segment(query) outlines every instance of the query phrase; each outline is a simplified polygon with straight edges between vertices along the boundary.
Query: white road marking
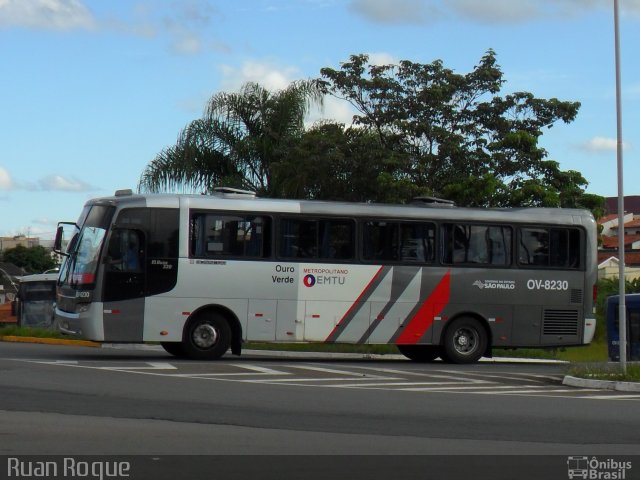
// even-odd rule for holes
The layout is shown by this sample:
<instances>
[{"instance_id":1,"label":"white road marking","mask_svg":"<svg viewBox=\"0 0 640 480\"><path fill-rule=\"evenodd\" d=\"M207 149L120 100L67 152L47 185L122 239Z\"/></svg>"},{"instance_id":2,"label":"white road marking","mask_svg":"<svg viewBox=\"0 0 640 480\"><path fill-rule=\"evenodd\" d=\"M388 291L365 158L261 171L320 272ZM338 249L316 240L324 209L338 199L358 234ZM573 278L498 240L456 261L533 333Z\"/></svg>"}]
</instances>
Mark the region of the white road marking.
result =
<instances>
[{"instance_id":1,"label":"white road marking","mask_svg":"<svg viewBox=\"0 0 640 480\"><path fill-rule=\"evenodd\" d=\"M177 370L178 368L171 364L166 362L146 362L147 367L141 366L126 366L104 367L92 367L97 369L106 370L110 370L117 371L122 370L122 371L145 370Z\"/></svg>"},{"instance_id":2,"label":"white road marking","mask_svg":"<svg viewBox=\"0 0 640 480\"><path fill-rule=\"evenodd\" d=\"M249 370L244 372L218 373L204 373L182 374L175 375L173 376L186 377L211 377L209 378L218 377L232 377L256 375L256 372L262 375L292 375L292 373L259 366L247 364L233 364L232 366L242 369Z\"/></svg>"},{"instance_id":3,"label":"white road marking","mask_svg":"<svg viewBox=\"0 0 640 480\"><path fill-rule=\"evenodd\" d=\"M370 381L371 377L355 378L334 377L328 378L320 378L316 377L312 378L293 378L273 379L264 379L246 380L242 380L242 382L249 383L277 383L284 384L282 383L309 382L326 382L331 381L335 382L358 381L358 380L365 381ZM379 377L376 379L397 380L402 380L402 379L391 377ZM338 386L344 386L342 383Z\"/></svg>"},{"instance_id":4,"label":"white road marking","mask_svg":"<svg viewBox=\"0 0 640 480\"><path fill-rule=\"evenodd\" d=\"M613 394L609 396L604 395L592 396L585 397L591 399L599 399L618 400L639 399L640 399L640 395L622 395L624 394L618 395ZM583 391L583 389L580 390ZM600 391L602 390L597 390Z\"/></svg>"},{"instance_id":5,"label":"white road marking","mask_svg":"<svg viewBox=\"0 0 640 480\"><path fill-rule=\"evenodd\" d=\"M560 377L553 376L506 372L493 372L489 374L477 372L463 372L463 376L457 376L458 371L438 370L433 373L407 370L346 365L342 369L308 365L284 364L283 368L333 374L325 378L320 377L310 378L296 378L294 372L275 369L253 364L222 364L209 363L197 365L207 365L214 373L169 373L174 370L187 370L196 363L179 363L178 366L167 362L141 362L136 366L129 366L132 362L122 362L122 366L118 366L117 360L108 366L101 366L108 362L94 362L83 365L73 360L11 359L17 361L58 366L161 376L250 383L328 388L374 389L378 390L435 393L448 393L547 397L604 400L617 400L636 401L640 400L640 394L620 394L610 393L593 396L593 392L604 392L600 389L558 388L552 384L540 385L540 378L557 382ZM534 382L538 384L514 385L476 377L497 378L507 381L516 380ZM244 370L240 372L214 372L230 366ZM410 381L411 377L424 377L425 381ZM287 378L265 378L271 376L287 376ZM382 375L363 373L362 369L368 372L375 372Z\"/></svg>"},{"instance_id":6,"label":"white road marking","mask_svg":"<svg viewBox=\"0 0 640 480\"><path fill-rule=\"evenodd\" d=\"M493 385L480 386L476 385L468 386L438 387L426 388L404 388L399 390L408 391L441 391L464 390L474 390L495 389L493 390L502 389L512 389L515 387L512 385L505 385L491 384ZM521 387L523 388L530 389L530 391L534 391L536 389L542 389L546 386L532 385Z\"/></svg>"},{"instance_id":7,"label":"white road marking","mask_svg":"<svg viewBox=\"0 0 640 480\"><path fill-rule=\"evenodd\" d=\"M323 367L312 366L306 365L289 365L293 368L314 371L348 376L363 377L367 375L360 372L355 372L347 370L341 370Z\"/></svg>"}]
</instances>

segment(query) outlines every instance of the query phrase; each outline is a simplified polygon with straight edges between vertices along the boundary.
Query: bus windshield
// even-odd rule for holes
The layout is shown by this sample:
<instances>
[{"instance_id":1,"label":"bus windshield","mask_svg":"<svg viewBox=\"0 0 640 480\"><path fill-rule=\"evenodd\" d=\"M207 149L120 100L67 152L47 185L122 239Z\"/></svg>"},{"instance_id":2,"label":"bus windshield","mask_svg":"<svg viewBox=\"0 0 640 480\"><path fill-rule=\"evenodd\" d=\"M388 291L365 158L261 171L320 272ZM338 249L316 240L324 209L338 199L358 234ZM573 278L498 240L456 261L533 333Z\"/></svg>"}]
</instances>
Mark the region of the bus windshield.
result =
<instances>
[{"instance_id":1,"label":"bus windshield","mask_svg":"<svg viewBox=\"0 0 640 480\"><path fill-rule=\"evenodd\" d=\"M99 205L94 205L87 213L85 221L80 230L77 241L75 243L75 251L71 252L71 259L65 266L63 274L67 282L75 286L83 286L93 285L95 282L98 265L99 256L113 212L113 208Z\"/></svg>"},{"instance_id":2,"label":"bus windshield","mask_svg":"<svg viewBox=\"0 0 640 480\"><path fill-rule=\"evenodd\" d=\"M95 278L98 262L98 256L107 230L96 227L85 227L81 232L71 274L73 284L79 285L94 284Z\"/></svg>"}]
</instances>

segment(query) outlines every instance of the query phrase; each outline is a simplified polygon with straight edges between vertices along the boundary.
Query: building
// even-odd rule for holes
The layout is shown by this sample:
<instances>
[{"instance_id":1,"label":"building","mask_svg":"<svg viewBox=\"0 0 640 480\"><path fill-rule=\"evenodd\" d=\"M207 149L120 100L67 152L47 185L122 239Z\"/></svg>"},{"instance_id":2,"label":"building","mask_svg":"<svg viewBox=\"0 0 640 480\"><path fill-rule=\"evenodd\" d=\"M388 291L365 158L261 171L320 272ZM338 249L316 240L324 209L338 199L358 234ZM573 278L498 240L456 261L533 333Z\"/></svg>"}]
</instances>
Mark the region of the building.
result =
<instances>
[{"instance_id":1,"label":"building","mask_svg":"<svg viewBox=\"0 0 640 480\"><path fill-rule=\"evenodd\" d=\"M608 197L606 201L607 214L598 220L601 231L600 232L601 243L598 250L598 264L599 278L608 278L619 277L619 239L620 231L617 210L617 197ZM640 277L640 196L630 196L624 198L625 212L623 218L622 234L624 239L625 261L625 277L630 280Z\"/></svg>"},{"instance_id":2,"label":"building","mask_svg":"<svg viewBox=\"0 0 640 480\"><path fill-rule=\"evenodd\" d=\"M5 250L15 248L18 246L22 246L28 248L34 247L40 245L40 239L37 237L33 237L22 235L10 237L0 237L0 252L3 252Z\"/></svg>"}]
</instances>

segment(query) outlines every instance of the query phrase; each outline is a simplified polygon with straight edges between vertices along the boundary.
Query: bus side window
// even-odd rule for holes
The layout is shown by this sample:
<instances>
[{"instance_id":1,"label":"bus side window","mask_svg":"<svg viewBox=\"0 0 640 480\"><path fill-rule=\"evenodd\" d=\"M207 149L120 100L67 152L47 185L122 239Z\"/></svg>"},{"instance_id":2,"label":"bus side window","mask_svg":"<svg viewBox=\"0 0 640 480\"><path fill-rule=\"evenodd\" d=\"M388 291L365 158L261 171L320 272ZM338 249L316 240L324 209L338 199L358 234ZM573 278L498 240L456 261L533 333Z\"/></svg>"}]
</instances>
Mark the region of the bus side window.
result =
<instances>
[{"instance_id":1,"label":"bus side window","mask_svg":"<svg viewBox=\"0 0 640 480\"><path fill-rule=\"evenodd\" d=\"M251 215L240 216L231 214L205 213L195 213L191 216L189 236L190 255L196 258L219 257L243 258L247 257L256 258L264 258L271 255L270 234L270 217L266 217Z\"/></svg>"},{"instance_id":2,"label":"bus side window","mask_svg":"<svg viewBox=\"0 0 640 480\"><path fill-rule=\"evenodd\" d=\"M581 267L583 246L580 230L575 228L527 228L520 228L519 236L518 257L520 265L569 269L577 269Z\"/></svg>"},{"instance_id":3,"label":"bus side window","mask_svg":"<svg viewBox=\"0 0 640 480\"><path fill-rule=\"evenodd\" d=\"M368 261L390 261L394 262L399 260L399 224L395 222L379 221L372 221L364 223L363 234L363 258Z\"/></svg>"},{"instance_id":4,"label":"bus side window","mask_svg":"<svg viewBox=\"0 0 640 480\"><path fill-rule=\"evenodd\" d=\"M511 228L506 226L492 225L483 225L477 224L470 225L442 224L443 264L467 264L479 266L486 265L507 266L511 264Z\"/></svg>"},{"instance_id":5,"label":"bus side window","mask_svg":"<svg viewBox=\"0 0 640 480\"><path fill-rule=\"evenodd\" d=\"M520 231L519 256L519 262L521 265L540 266L548 266L549 262L549 234L546 229L536 228L522 228Z\"/></svg>"}]
</instances>

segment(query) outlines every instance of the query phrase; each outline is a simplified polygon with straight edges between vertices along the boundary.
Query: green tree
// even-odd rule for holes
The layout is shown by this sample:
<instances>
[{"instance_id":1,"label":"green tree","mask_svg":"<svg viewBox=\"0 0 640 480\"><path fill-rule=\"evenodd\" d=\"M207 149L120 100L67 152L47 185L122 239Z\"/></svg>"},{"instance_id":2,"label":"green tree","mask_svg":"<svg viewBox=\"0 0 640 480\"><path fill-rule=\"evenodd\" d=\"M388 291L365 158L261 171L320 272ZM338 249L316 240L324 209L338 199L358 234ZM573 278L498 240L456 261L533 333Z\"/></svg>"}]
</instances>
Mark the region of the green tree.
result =
<instances>
[{"instance_id":1,"label":"green tree","mask_svg":"<svg viewBox=\"0 0 640 480\"><path fill-rule=\"evenodd\" d=\"M287 196L273 176L272 169L300 139L304 132L304 118L311 104L322 104L323 93L319 82L314 80L293 82L286 89L273 93L256 83L246 83L239 93L218 93L210 99L204 117L192 122L181 132L175 145L164 149L150 163L143 172L138 187L139 191L151 191L174 190L210 192L217 186L226 186L252 190L263 196Z\"/></svg>"},{"instance_id":2,"label":"green tree","mask_svg":"<svg viewBox=\"0 0 640 480\"><path fill-rule=\"evenodd\" d=\"M41 273L47 270L52 269L57 266L56 262L51 256L49 251L42 246L26 247L19 245L15 247L5 250L2 257L4 261L25 269L29 273Z\"/></svg>"},{"instance_id":3,"label":"green tree","mask_svg":"<svg viewBox=\"0 0 640 480\"><path fill-rule=\"evenodd\" d=\"M399 161L395 165L398 171L390 172L392 178L410 181L418 189L426 193L451 199L461 206L577 206L588 182L577 172L560 170L557 163L546 159L547 152L538 144L544 130L561 121L568 123L574 120L580 106L578 102L539 99L527 92L517 92L502 96L498 95L505 81L494 52L490 49L471 73L458 74L444 67L440 60L425 65L402 60L398 65L370 65L368 55L354 55L337 70L324 67L321 71L326 92L351 103L358 112L354 117L354 125L377 136L380 148Z\"/></svg>"},{"instance_id":4,"label":"green tree","mask_svg":"<svg viewBox=\"0 0 640 480\"><path fill-rule=\"evenodd\" d=\"M281 190L291 197L324 200L339 200L359 202L367 201L397 203L422 193L408 178L399 177L398 163L403 162L401 154L381 149L378 136L359 128L347 128L342 124L327 122L317 124L305 132L298 143L290 149L287 156L279 163L274 171L281 184Z\"/></svg>"}]
</instances>

